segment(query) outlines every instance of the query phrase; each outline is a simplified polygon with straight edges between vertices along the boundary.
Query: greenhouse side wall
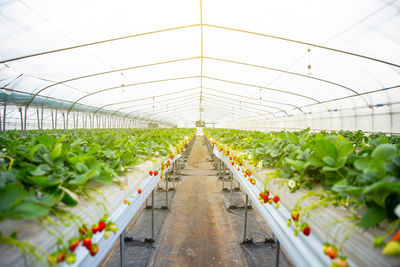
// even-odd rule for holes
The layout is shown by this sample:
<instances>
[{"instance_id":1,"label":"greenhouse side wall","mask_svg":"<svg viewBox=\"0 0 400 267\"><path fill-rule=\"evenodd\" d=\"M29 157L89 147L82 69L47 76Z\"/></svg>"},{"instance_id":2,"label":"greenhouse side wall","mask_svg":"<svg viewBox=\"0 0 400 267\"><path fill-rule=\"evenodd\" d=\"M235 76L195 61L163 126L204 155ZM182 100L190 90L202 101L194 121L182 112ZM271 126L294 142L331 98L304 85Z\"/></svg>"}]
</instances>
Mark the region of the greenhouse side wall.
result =
<instances>
[{"instance_id":1,"label":"greenhouse side wall","mask_svg":"<svg viewBox=\"0 0 400 267\"><path fill-rule=\"evenodd\" d=\"M312 130L316 131L325 130L350 130L352 131L361 130L365 132L381 132L391 134L400 134L400 104L392 104L392 105L355 109L349 109L334 111L335 110L319 113L303 113L281 117L269 118L249 117L235 121L221 123L219 126L223 128L230 128L254 130L266 131L281 130L285 129L291 131L301 130L308 127Z\"/></svg>"}]
</instances>

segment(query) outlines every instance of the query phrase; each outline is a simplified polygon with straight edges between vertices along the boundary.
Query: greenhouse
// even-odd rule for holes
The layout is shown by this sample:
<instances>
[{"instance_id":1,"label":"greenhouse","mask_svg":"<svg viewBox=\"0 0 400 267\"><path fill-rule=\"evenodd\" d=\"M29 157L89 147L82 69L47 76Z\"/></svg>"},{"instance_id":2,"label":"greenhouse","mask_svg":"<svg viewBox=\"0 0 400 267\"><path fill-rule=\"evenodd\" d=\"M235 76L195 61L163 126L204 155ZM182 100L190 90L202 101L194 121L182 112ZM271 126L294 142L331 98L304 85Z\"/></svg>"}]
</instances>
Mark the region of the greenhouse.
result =
<instances>
[{"instance_id":1,"label":"greenhouse","mask_svg":"<svg viewBox=\"0 0 400 267\"><path fill-rule=\"evenodd\" d=\"M338 266L400 266L400 0L310 1L213 1L201 0L99 1L2 0L0 7L0 266Z\"/></svg>"}]
</instances>

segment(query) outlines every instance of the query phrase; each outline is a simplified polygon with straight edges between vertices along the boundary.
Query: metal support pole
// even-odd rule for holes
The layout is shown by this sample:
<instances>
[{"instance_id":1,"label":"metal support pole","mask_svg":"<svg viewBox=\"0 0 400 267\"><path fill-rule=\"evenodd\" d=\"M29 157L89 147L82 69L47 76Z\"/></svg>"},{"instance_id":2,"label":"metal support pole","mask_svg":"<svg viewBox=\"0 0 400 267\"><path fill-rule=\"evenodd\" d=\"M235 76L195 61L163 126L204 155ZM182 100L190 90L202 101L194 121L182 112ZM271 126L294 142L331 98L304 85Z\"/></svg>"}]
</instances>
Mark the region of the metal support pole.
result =
<instances>
[{"instance_id":1,"label":"metal support pole","mask_svg":"<svg viewBox=\"0 0 400 267\"><path fill-rule=\"evenodd\" d=\"M51 122L53 133L53 135L55 135L54 124L54 118L53 109L49 110L51 111Z\"/></svg>"},{"instance_id":2,"label":"metal support pole","mask_svg":"<svg viewBox=\"0 0 400 267\"><path fill-rule=\"evenodd\" d=\"M58 111L56 108L55 113L55 134L57 131L57 123L58 115Z\"/></svg>"},{"instance_id":3,"label":"metal support pole","mask_svg":"<svg viewBox=\"0 0 400 267\"><path fill-rule=\"evenodd\" d=\"M124 258L125 254L125 245L124 241L125 237L125 229L121 232L120 239L120 266L123 267L125 266Z\"/></svg>"},{"instance_id":4,"label":"metal support pole","mask_svg":"<svg viewBox=\"0 0 400 267\"><path fill-rule=\"evenodd\" d=\"M164 178L166 181L166 207L168 210L168 172L165 173L165 178Z\"/></svg>"},{"instance_id":5,"label":"metal support pole","mask_svg":"<svg viewBox=\"0 0 400 267\"><path fill-rule=\"evenodd\" d=\"M44 116L43 112L44 114L44 109L42 105L41 112L41 117L40 126L40 130L43 131L43 123Z\"/></svg>"},{"instance_id":6,"label":"metal support pole","mask_svg":"<svg viewBox=\"0 0 400 267\"><path fill-rule=\"evenodd\" d=\"M7 104L5 101L4 105L3 116L3 132L5 135L6 129L6 108ZM23 127L23 125L20 126ZM21 114L22 116L22 113Z\"/></svg>"},{"instance_id":7,"label":"metal support pole","mask_svg":"<svg viewBox=\"0 0 400 267\"><path fill-rule=\"evenodd\" d=\"M40 122L39 109L37 108L36 110L37 116L38 130L39 135L41 131L40 126Z\"/></svg>"},{"instance_id":8,"label":"metal support pole","mask_svg":"<svg viewBox=\"0 0 400 267\"><path fill-rule=\"evenodd\" d=\"M244 227L244 233L243 242L246 242L246 238L247 224L247 215L248 211L247 213L248 201L248 195L246 194L245 208L245 212Z\"/></svg>"},{"instance_id":9,"label":"metal support pole","mask_svg":"<svg viewBox=\"0 0 400 267\"><path fill-rule=\"evenodd\" d=\"M19 107L18 109L20 113L21 123L21 129L23 135L24 133L24 127L23 120L24 120L23 116L22 107ZM5 122L5 117L4 120Z\"/></svg>"},{"instance_id":10,"label":"metal support pole","mask_svg":"<svg viewBox=\"0 0 400 267\"><path fill-rule=\"evenodd\" d=\"M224 186L225 176L225 170L226 166L224 163L223 167L222 180L223 181L222 190L226 189L225 188Z\"/></svg>"},{"instance_id":11,"label":"metal support pole","mask_svg":"<svg viewBox=\"0 0 400 267\"><path fill-rule=\"evenodd\" d=\"M154 189L152 192L152 240L154 243L154 229L155 225L154 216Z\"/></svg>"},{"instance_id":12,"label":"metal support pole","mask_svg":"<svg viewBox=\"0 0 400 267\"><path fill-rule=\"evenodd\" d=\"M230 175L230 193L229 208L233 207L232 206L232 202L233 198L232 200L233 196L232 192L233 182L233 173L230 172L229 177Z\"/></svg>"},{"instance_id":13,"label":"metal support pole","mask_svg":"<svg viewBox=\"0 0 400 267\"><path fill-rule=\"evenodd\" d=\"M27 111L28 107L26 106L25 105L24 112L24 127L23 125L24 131L23 129L23 134L26 135L27 131Z\"/></svg>"},{"instance_id":14,"label":"metal support pole","mask_svg":"<svg viewBox=\"0 0 400 267\"><path fill-rule=\"evenodd\" d=\"M275 266L278 267L279 267L280 255L280 243L278 239L276 239L276 259Z\"/></svg>"},{"instance_id":15,"label":"metal support pole","mask_svg":"<svg viewBox=\"0 0 400 267\"><path fill-rule=\"evenodd\" d=\"M175 183L176 175L176 171L175 173L176 164L174 160L173 167L173 186L176 190L176 181Z\"/></svg>"}]
</instances>

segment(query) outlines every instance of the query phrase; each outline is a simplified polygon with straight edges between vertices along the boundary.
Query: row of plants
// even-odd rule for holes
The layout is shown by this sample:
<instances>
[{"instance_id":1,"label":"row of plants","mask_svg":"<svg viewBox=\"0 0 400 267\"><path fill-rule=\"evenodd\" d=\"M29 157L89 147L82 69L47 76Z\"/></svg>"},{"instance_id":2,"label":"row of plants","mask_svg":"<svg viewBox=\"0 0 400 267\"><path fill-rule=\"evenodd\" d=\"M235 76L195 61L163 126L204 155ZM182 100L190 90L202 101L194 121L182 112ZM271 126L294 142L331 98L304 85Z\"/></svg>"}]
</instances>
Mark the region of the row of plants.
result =
<instances>
[{"instance_id":1,"label":"row of plants","mask_svg":"<svg viewBox=\"0 0 400 267\"><path fill-rule=\"evenodd\" d=\"M379 133L367 135L361 131L353 132L348 131L311 133L309 129L297 132L265 132L224 129L206 129L205 133L209 140L225 155L230 157L232 164L237 163L242 167L244 161L252 167L250 173L261 167L267 167L274 169L265 176L265 192L268 192L270 180L277 178L288 178L286 184L292 193L302 187L309 190L307 195L297 201L296 207L292 211L292 218L288 218L287 226L294 227L295 236L298 231L302 231L309 225L303 221L316 211L332 205L345 207L353 214L345 219L348 229L340 229L348 233L339 244L336 240L336 236L331 237L331 241L324 244L324 253L329 248L329 256L336 260L332 265L344 260L338 256L343 256L341 251L345 241L359 229L366 229L384 224L386 229L382 236L377 236L374 240L374 246L379 247L384 245L383 254L400 256L400 233L392 235L400 226L400 137L395 135L389 136ZM307 206L304 202L311 197L317 197L320 201L309 201Z\"/></svg>"},{"instance_id":2,"label":"row of plants","mask_svg":"<svg viewBox=\"0 0 400 267\"><path fill-rule=\"evenodd\" d=\"M195 134L193 129L115 129L111 130L96 130L60 131L55 134L51 131L39 133L29 130L25 136L18 131L8 131L0 137L0 222L7 219L12 220L38 220L50 236L54 237L57 242L57 250L51 254L30 243L20 240L17 231L8 236L4 235L0 232L0 243L19 247L25 259L30 258L30 263L39 262L40 265L47 263L54 264L62 262L73 263L76 258L74 254L75 249L81 242L89 251L93 257L98 251L98 244L91 244L93 234L104 232L104 237L108 238L111 232L117 232L115 224L108 219L109 212L104 204L108 200L98 201L92 195L99 194L98 187L102 184L115 184L121 186L120 176L129 171L128 167L149 159L160 157L166 159L164 165L169 161L168 157L181 153L187 142ZM81 199L94 201L104 213L97 216L102 219L91 227L87 226L85 219L73 213L68 211L68 207L76 206ZM75 225L77 236L70 240L65 240L62 229L71 224Z\"/></svg>"}]
</instances>

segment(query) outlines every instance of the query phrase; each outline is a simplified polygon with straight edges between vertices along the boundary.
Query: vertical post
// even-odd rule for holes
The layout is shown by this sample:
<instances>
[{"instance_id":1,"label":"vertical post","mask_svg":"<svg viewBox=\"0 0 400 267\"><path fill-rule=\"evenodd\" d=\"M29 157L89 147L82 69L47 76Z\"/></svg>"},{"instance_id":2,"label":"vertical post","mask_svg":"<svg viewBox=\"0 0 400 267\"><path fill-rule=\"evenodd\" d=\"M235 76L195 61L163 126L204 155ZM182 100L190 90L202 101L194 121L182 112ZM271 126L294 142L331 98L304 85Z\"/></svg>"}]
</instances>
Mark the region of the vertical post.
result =
<instances>
[{"instance_id":1,"label":"vertical post","mask_svg":"<svg viewBox=\"0 0 400 267\"><path fill-rule=\"evenodd\" d=\"M55 134L57 131L57 123L58 115L58 111L56 108L55 113L55 128L54 126L55 130Z\"/></svg>"},{"instance_id":2,"label":"vertical post","mask_svg":"<svg viewBox=\"0 0 400 267\"><path fill-rule=\"evenodd\" d=\"M1 118L2 120L1 115L1 110L0 113L0 132L4 131L2 129L2 121Z\"/></svg>"},{"instance_id":3,"label":"vertical post","mask_svg":"<svg viewBox=\"0 0 400 267\"><path fill-rule=\"evenodd\" d=\"M20 113L21 123L21 127L22 135L24 135L24 125L23 121L24 121L22 109L22 107L19 107L18 109ZM5 118L4 119L5 121Z\"/></svg>"},{"instance_id":4,"label":"vertical post","mask_svg":"<svg viewBox=\"0 0 400 267\"><path fill-rule=\"evenodd\" d=\"M6 108L7 104L5 101L4 105L3 116L3 132L5 135L6 129ZM22 113L21 114L22 116Z\"/></svg>"},{"instance_id":5,"label":"vertical post","mask_svg":"<svg viewBox=\"0 0 400 267\"><path fill-rule=\"evenodd\" d=\"M176 164L174 163L176 163L174 160L173 164L172 169L173 167L173 186L176 190L175 178L176 180L176 171L175 173Z\"/></svg>"},{"instance_id":6,"label":"vertical post","mask_svg":"<svg viewBox=\"0 0 400 267\"><path fill-rule=\"evenodd\" d=\"M247 241L246 240L247 223L247 214L248 200L248 196L246 192L245 210L245 214L244 225L244 233L243 242Z\"/></svg>"},{"instance_id":7,"label":"vertical post","mask_svg":"<svg viewBox=\"0 0 400 267\"><path fill-rule=\"evenodd\" d=\"M39 130L43 131L43 127L44 113L44 108L42 105L41 112L41 123L39 124L41 124L40 128L42 128Z\"/></svg>"},{"instance_id":8,"label":"vertical post","mask_svg":"<svg viewBox=\"0 0 400 267\"><path fill-rule=\"evenodd\" d=\"M121 231L120 240L120 266L123 267L125 266L124 258L125 254L125 245L124 241L125 237L125 229L123 229L122 233Z\"/></svg>"},{"instance_id":9,"label":"vertical post","mask_svg":"<svg viewBox=\"0 0 400 267\"><path fill-rule=\"evenodd\" d=\"M232 206L232 202L233 198L232 200L233 196L232 192L233 182L233 173L231 172L229 172L230 178L230 193L229 208L233 207Z\"/></svg>"},{"instance_id":10,"label":"vertical post","mask_svg":"<svg viewBox=\"0 0 400 267\"><path fill-rule=\"evenodd\" d=\"M224 163L223 165L222 180L223 181L222 190L226 189L225 188L224 186L225 176L225 172L226 166Z\"/></svg>"},{"instance_id":11,"label":"vertical post","mask_svg":"<svg viewBox=\"0 0 400 267\"><path fill-rule=\"evenodd\" d=\"M154 228L155 224L154 217L154 189L152 192L152 239L154 242Z\"/></svg>"},{"instance_id":12,"label":"vertical post","mask_svg":"<svg viewBox=\"0 0 400 267\"><path fill-rule=\"evenodd\" d=\"M65 114L66 113L62 112L63 121L64 133L66 129L66 127Z\"/></svg>"},{"instance_id":13,"label":"vertical post","mask_svg":"<svg viewBox=\"0 0 400 267\"><path fill-rule=\"evenodd\" d=\"M168 210L168 172L166 172L165 175L164 179L166 180L166 207Z\"/></svg>"},{"instance_id":14,"label":"vertical post","mask_svg":"<svg viewBox=\"0 0 400 267\"><path fill-rule=\"evenodd\" d=\"M38 130L39 135L41 131L40 126L40 121L39 110L37 107L36 110L37 116Z\"/></svg>"},{"instance_id":15,"label":"vertical post","mask_svg":"<svg viewBox=\"0 0 400 267\"><path fill-rule=\"evenodd\" d=\"M25 105L24 112L24 127L23 125L24 131L23 129L23 134L26 135L27 131L27 111L28 107L26 106Z\"/></svg>"},{"instance_id":16,"label":"vertical post","mask_svg":"<svg viewBox=\"0 0 400 267\"><path fill-rule=\"evenodd\" d=\"M276 259L275 266L278 267L279 267L280 255L280 243L278 239L276 238L275 237L276 241Z\"/></svg>"},{"instance_id":17,"label":"vertical post","mask_svg":"<svg viewBox=\"0 0 400 267\"><path fill-rule=\"evenodd\" d=\"M50 109L51 113L51 123L52 127L53 135L55 135L54 124L54 120L53 109Z\"/></svg>"}]
</instances>

